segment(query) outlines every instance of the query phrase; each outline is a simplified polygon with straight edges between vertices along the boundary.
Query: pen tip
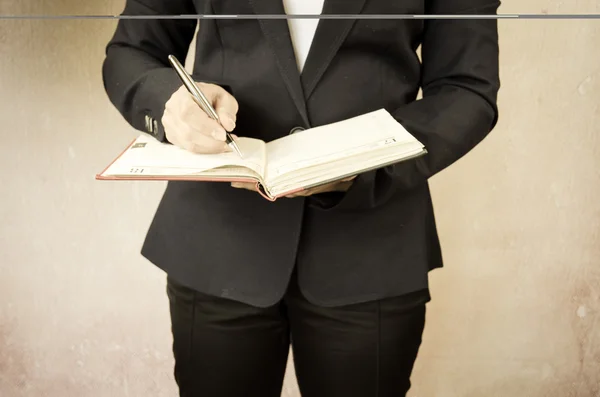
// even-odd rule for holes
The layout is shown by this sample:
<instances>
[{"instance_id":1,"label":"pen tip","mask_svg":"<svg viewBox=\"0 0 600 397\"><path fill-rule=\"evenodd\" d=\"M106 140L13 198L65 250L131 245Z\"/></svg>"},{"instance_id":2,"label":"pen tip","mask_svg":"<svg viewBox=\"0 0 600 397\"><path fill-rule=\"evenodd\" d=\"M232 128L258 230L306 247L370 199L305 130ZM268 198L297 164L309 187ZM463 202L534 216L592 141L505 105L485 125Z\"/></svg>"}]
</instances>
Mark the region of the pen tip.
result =
<instances>
[{"instance_id":1,"label":"pen tip","mask_svg":"<svg viewBox=\"0 0 600 397\"><path fill-rule=\"evenodd\" d=\"M243 159L243 156L241 151L238 146L235 142L236 141L231 141L229 144L230 148L231 148L236 152L239 157Z\"/></svg>"}]
</instances>

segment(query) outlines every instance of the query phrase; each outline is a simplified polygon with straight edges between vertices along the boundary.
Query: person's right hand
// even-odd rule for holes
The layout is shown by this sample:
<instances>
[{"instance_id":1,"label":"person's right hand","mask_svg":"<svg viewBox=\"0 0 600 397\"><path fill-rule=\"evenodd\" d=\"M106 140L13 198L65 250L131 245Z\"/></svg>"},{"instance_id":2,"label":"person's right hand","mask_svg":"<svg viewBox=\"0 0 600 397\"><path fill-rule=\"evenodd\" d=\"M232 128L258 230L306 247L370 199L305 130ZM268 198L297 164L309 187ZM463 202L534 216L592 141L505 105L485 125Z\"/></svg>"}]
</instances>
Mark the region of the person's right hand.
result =
<instances>
[{"instance_id":1,"label":"person's right hand","mask_svg":"<svg viewBox=\"0 0 600 397\"><path fill-rule=\"evenodd\" d=\"M170 97L165 106L165 110L161 120L163 124L167 140L174 145L195 153L211 154L232 151L225 142L225 128L230 133L235 127L236 116L238 111L238 104L235 98L220 86L212 84L198 83L199 87L215 109L222 123L223 127L204 112L194 101L191 95L183 85Z\"/></svg>"}]
</instances>

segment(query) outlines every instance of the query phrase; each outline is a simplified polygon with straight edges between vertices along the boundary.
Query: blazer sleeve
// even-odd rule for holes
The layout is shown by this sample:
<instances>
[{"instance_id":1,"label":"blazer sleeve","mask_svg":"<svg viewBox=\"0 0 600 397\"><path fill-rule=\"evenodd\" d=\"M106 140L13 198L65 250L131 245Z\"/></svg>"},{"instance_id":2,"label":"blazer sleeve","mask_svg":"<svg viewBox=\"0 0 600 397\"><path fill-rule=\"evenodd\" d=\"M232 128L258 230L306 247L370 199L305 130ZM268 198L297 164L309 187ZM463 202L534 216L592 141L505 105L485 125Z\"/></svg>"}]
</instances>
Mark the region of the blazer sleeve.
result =
<instances>
[{"instance_id":1,"label":"blazer sleeve","mask_svg":"<svg viewBox=\"0 0 600 397\"><path fill-rule=\"evenodd\" d=\"M426 146L428 154L419 158L359 175L346 193L342 194L331 208L354 210L372 209L381 205L400 191L412 189L426 183L429 178L460 159L486 137L498 121L497 96L500 87L499 74L499 52L497 22L496 18L469 18L465 19L426 19L421 49L422 61L422 98L392 111L392 115L410 132ZM427 0L428 8L427 14L496 15L500 2L487 0Z\"/></svg>"},{"instance_id":2,"label":"blazer sleeve","mask_svg":"<svg viewBox=\"0 0 600 397\"><path fill-rule=\"evenodd\" d=\"M106 48L106 54L102 69L104 87L111 102L133 128L152 134L161 141L165 141L164 129L161 120L166 103L172 94L181 86L181 82L168 61L168 57L171 53L183 62L188 52L197 24L197 19L144 19L140 16L195 14L194 2L190 0L127 0L122 16L136 16L136 18L120 18L115 33Z\"/></svg>"}]
</instances>

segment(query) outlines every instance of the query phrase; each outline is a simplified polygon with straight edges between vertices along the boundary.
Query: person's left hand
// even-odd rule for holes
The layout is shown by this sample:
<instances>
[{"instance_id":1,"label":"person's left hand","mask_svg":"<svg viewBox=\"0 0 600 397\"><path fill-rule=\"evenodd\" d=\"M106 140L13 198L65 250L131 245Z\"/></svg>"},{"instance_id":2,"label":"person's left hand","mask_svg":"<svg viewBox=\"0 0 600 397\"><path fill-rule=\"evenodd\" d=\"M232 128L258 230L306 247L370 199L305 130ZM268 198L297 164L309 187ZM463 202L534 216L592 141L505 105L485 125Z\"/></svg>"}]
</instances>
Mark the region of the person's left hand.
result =
<instances>
[{"instance_id":1,"label":"person's left hand","mask_svg":"<svg viewBox=\"0 0 600 397\"><path fill-rule=\"evenodd\" d=\"M351 176L353 177L346 178L327 184L318 186L291 194L284 197L290 198L304 196L310 196L315 194L338 191L343 192L347 191L351 186L357 176ZM257 191L257 187L256 183L240 182L234 182L230 185L235 188L241 188L253 191Z\"/></svg>"}]
</instances>

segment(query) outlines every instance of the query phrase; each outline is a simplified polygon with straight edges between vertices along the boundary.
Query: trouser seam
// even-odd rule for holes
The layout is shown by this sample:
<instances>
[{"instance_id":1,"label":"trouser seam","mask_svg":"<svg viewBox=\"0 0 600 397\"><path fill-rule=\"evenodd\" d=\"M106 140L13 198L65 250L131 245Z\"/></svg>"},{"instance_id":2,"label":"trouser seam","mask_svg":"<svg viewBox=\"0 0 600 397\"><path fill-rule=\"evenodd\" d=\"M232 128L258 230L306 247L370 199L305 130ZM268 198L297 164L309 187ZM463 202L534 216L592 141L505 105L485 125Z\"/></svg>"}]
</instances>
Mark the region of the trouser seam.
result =
<instances>
[{"instance_id":1,"label":"trouser seam","mask_svg":"<svg viewBox=\"0 0 600 397\"><path fill-rule=\"evenodd\" d=\"M377 303L376 317L377 315L377 330L376 353L376 360L377 358L376 367L376 377L375 396L378 397L380 396L380 387L381 381L380 377L381 367L380 369L381 363L381 303L379 300Z\"/></svg>"},{"instance_id":2,"label":"trouser seam","mask_svg":"<svg viewBox=\"0 0 600 397\"><path fill-rule=\"evenodd\" d=\"M189 350L188 365L193 369L194 361L194 345L195 331L196 323L195 318L196 320L197 302L197 292L194 290L192 290L192 300L191 327L190 331Z\"/></svg>"}]
</instances>

